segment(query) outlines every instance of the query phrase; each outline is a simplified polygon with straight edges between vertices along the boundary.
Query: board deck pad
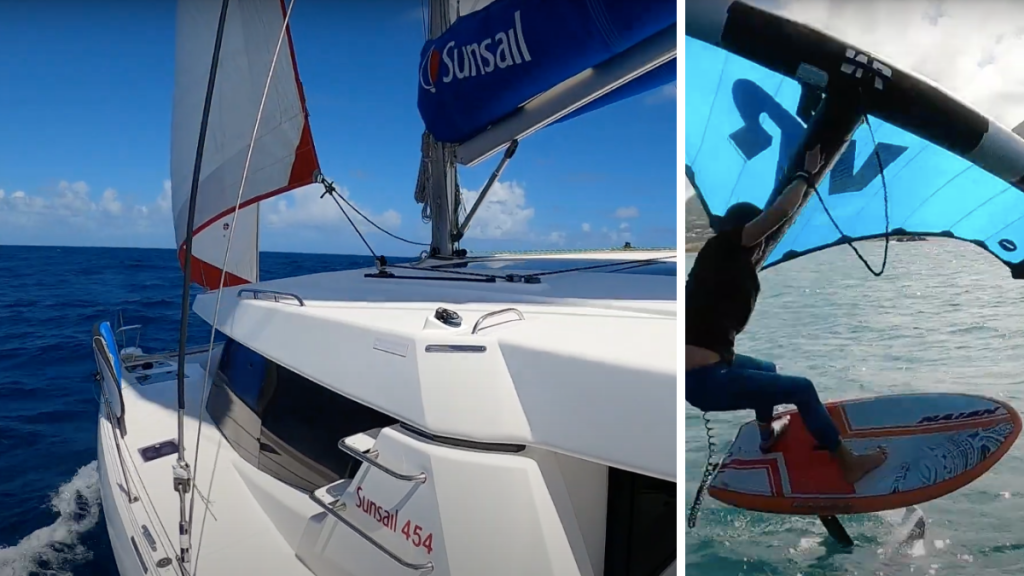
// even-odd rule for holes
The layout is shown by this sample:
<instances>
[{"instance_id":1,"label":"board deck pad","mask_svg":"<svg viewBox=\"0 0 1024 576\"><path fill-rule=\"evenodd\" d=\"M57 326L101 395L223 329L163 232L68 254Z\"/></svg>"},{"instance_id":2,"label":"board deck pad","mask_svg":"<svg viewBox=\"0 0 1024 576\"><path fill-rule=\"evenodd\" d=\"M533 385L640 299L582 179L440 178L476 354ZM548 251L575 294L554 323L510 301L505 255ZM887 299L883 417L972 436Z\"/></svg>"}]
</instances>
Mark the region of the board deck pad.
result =
<instances>
[{"instance_id":1,"label":"board deck pad","mask_svg":"<svg viewBox=\"0 0 1024 576\"><path fill-rule=\"evenodd\" d=\"M760 453L757 425L753 420L741 426L707 491L710 496L726 504L761 512L809 515L825 515L867 513L913 506L954 492L980 477L1005 455L1021 431L1021 417L1011 405L998 400L971 394L928 393L883 396L827 403L826 407L849 447L855 452L864 452L884 444L890 455L885 463L853 485L844 480L832 455L817 446L796 410L784 413L790 416L789 426L768 454Z\"/></svg>"}]
</instances>

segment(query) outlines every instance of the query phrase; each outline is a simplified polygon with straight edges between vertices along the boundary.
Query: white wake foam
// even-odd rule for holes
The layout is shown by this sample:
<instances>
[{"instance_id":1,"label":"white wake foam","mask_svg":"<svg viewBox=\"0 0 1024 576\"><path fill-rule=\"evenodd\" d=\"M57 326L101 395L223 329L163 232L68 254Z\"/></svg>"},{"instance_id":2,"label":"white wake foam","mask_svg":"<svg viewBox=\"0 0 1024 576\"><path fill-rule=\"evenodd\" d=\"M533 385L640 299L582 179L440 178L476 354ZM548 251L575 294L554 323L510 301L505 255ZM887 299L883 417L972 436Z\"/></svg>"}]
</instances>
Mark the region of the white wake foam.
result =
<instances>
[{"instance_id":1,"label":"white wake foam","mask_svg":"<svg viewBox=\"0 0 1024 576\"><path fill-rule=\"evenodd\" d=\"M50 506L59 516L54 523L33 532L12 547L0 547L0 576L26 576L40 574L51 576L71 576L70 568L91 558L92 553L79 542L80 536L94 527L98 522L101 505L98 469L95 461L78 470L74 477L59 487L51 499Z\"/></svg>"}]
</instances>

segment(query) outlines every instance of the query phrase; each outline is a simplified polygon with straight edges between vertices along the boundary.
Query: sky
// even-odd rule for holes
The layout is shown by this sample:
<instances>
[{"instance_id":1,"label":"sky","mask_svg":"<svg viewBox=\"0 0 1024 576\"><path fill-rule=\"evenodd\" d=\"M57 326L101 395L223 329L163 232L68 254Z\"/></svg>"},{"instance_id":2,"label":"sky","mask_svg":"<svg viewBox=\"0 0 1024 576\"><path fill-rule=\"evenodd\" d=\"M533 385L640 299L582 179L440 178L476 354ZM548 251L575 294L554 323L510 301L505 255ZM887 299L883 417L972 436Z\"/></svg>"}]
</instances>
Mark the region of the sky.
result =
<instances>
[{"instance_id":1,"label":"sky","mask_svg":"<svg viewBox=\"0 0 1024 576\"><path fill-rule=\"evenodd\" d=\"M959 99L1011 129L1024 120L1024 28L1024 3L1007 0L831 0L774 0L766 4L770 9L793 19L813 26L874 53L898 66L931 80Z\"/></svg>"},{"instance_id":2,"label":"sky","mask_svg":"<svg viewBox=\"0 0 1024 576\"><path fill-rule=\"evenodd\" d=\"M171 0L37 1L0 3L0 36L11 50L0 61L0 127L0 244L157 247L174 248L169 179L170 120L173 92L175 3ZM474 250L620 247L627 240L635 246L676 246L676 89L671 85L547 129L526 139L479 211L462 246ZM413 195L420 157L421 122L416 107L419 55L424 39L419 0L296 0L291 22L295 51L323 172L370 218L396 235L429 243L429 226L423 223ZM313 189L301 189L261 204L261 249L275 251L363 254L365 249L335 205ZM471 202L497 162L497 157L459 173L467 201ZM363 223L367 237L379 253L413 256L421 249L394 241Z\"/></svg>"}]
</instances>

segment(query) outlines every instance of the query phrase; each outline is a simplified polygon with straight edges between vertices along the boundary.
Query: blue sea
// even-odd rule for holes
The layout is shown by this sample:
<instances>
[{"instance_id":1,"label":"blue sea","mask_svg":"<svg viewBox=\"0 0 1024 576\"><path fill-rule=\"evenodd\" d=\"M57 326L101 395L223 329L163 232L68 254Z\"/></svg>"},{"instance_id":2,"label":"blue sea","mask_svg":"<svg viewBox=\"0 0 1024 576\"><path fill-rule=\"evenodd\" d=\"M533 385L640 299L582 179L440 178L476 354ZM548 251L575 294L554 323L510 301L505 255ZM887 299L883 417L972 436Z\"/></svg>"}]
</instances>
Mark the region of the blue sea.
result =
<instances>
[{"instance_id":1,"label":"blue sea","mask_svg":"<svg viewBox=\"0 0 1024 576\"><path fill-rule=\"evenodd\" d=\"M119 309L127 324L143 324L142 346L149 351L176 347L181 276L172 250L0 246L0 509L0 576L39 574L116 575L99 501L95 460L96 412L92 376L95 369L89 338L93 322L115 318ZM893 244L888 269L881 278L872 278L847 248L838 247L785 264L762 274L763 293L749 328L739 339L740 351L774 360L782 370L810 376L825 399L914 391L969 391L1001 398L1023 408L1024 283L1010 279L1007 269L990 256L970 245L948 241ZM850 552L834 548L815 519L747 513L707 499L696 529L686 531L685 562L688 573L701 576L748 575L1005 575L1024 574L1024 445L1020 442L983 478L957 492L921 506L928 520L926 539L906 551L889 545L894 523L884 514L851 517L844 521L858 545ZM264 279L371 265L369 257L267 253L261 261ZM688 407L685 414L686 473L680 504L683 514L697 485L708 450L699 413ZM716 414L711 419L721 450L749 414ZM208 341L209 327L194 317L189 330L190 345ZM881 243L864 243L860 249L875 266L881 261Z\"/></svg>"},{"instance_id":2,"label":"blue sea","mask_svg":"<svg viewBox=\"0 0 1024 576\"><path fill-rule=\"evenodd\" d=\"M90 344L91 328L96 321L116 319L119 310L126 325L142 324L141 344L144 350L157 351L177 348L182 276L173 250L145 249L0 246L0 576L57 575L117 575L102 514L95 461L97 408L92 375L96 368ZM261 278L269 279L373 265L371 257L334 255L265 253L261 254ZM193 314L189 326L189 346L208 343L210 326Z\"/></svg>"}]
</instances>

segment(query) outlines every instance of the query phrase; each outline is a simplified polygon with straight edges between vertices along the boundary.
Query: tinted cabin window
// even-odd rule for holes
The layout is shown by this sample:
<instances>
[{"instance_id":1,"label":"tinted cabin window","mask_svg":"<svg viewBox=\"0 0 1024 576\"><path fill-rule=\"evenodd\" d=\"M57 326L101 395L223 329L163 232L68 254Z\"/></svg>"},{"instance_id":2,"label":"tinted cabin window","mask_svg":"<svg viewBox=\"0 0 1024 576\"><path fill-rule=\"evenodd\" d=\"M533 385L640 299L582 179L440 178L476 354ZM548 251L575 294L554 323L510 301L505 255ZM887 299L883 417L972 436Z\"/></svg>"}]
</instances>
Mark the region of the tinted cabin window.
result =
<instances>
[{"instance_id":1,"label":"tinted cabin window","mask_svg":"<svg viewBox=\"0 0 1024 576\"><path fill-rule=\"evenodd\" d=\"M310 491L343 478L352 478L359 467L359 463L339 450L337 444L340 439L361 432L398 423L395 419L336 393L282 366L229 339L222 354L218 375L208 403L208 411L227 439L245 459L273 477L304 491Z\"/></svg>"},{"instance_id":2,"label":"tinted cabin window","mask_svg":"<svg viewBox=\"0 0 1024 576\"><path fill-rule=\"evenodd\" d=\"M676 483L613 468L609 468L609 491L605 559L605 576L659 576L676 558Z\"/></svg>"},{"instance_id":3,"label":"tinted cabin window","mask_svg":"<svg viewBox=\"0 0 1024 576\"><path fill-rule=\"evenodd\" d=\"M282 366L276 366L276 381L262 414L262 426L260 468L267 464L269 473L278 466L283 466L314 484L306 489L313 489L342 478L352 478L359 467L359 463L338 449L338 441L344 437L363 431L395 424L396 420L325 388ZM265 462L265 457L274 463Z\"/></svg>"},{"instance_id":4,"label":"tinted cabin window","mask_svg":"<svg viewBox=\"0 0 1024 576\"><path fill-rule=\"evenodd\" d=\"M257 410L259 396L266 377L267 361L264 357L232 340L228 340L224 346L220 363L220 370L227 381L232 392L252 410Z\"/></svg>"}]
</instances>

